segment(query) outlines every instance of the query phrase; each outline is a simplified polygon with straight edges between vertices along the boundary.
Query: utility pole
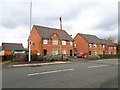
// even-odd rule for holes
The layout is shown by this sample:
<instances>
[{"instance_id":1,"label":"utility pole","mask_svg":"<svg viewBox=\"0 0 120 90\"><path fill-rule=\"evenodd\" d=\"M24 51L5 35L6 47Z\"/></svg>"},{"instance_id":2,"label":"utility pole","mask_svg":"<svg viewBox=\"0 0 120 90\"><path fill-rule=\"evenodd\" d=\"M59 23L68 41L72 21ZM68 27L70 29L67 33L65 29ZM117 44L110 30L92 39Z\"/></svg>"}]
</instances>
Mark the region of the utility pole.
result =
<instances>
[{"instance_id":1,"label":"utility pole","mask_svg":"<svg viewBox=\"0 0 120 90\"><path fill-rule=\"evenodd\" d=\"M62 17L60 17L60 25L61 37L61 47L60 45L61 57L63 61L62 50Z\"/></svg>"},{"instance_id":2,"label":"utility pole","mask_svg":"<svg viewBox=\"0 0 120 90\"><path fill-rule=\"evenodd\" d=\"M30 0L30 30L29 43L29 63L31 60L31 23L32 11L32 0Z\"/></svg>"}]
</instances>

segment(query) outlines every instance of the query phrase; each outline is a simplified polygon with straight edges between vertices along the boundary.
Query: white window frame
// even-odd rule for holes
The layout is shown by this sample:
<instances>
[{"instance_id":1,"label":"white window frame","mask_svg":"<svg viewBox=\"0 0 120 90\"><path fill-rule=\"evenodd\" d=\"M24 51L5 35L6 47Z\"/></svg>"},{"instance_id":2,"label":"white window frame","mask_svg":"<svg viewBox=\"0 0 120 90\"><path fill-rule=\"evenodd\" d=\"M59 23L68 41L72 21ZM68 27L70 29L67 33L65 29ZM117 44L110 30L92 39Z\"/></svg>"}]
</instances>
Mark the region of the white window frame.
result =
<instances>
[{"instance_id":1,"label":"white window frame","mask_svg":"<svg viewBox=\"0 0 120 90\"><path fill-rule=\"evenodd\" d=\"M111 54L110 51L109 54Z\"/></svg>"},{"instance_id":2,"label":"white window frame","mask_svg":"<svg viewBox=\"0 0 120 90\"><path fill-rule=\"evenodd\" d=\"M76 45L75 43L75 47L76 49Z\"/></svg>"},{"instance_id":3,"label":"white window frame","mask_svg":"<svg viewBox=\"0 0 120 90\"><path fill-rule=\"evenodd\" d=\"M114 52L114 56L116 53L117 52Z\"/></svg>"},{"instance_id":4,"label":"white window frame","mask_svg":"<svg viewBox=\"0 0 120 90\"><path fill-rule=\"evenodd\" d=\"M98 45L94 44L92 45L95 47Z\"/></svg>"},{"instance_id":5,"label":"white window frame","mask_svg":"<svg viewBox=\"0 0 120 90\"><path fill-rule=\"evenodd\" d=\"M92 44L89 44L89 47L92 47Z\"/></svg>"},{"instance_id":6,"label":"white window frame","mask_svg":"<svg viewBox=\"0 0 120 90\"><path fill-rule=\"evenodd\" d=\"M70 46L74 45L73 44L71 40L70 42Z\"/></svg>"},{"instance_id":7,"label":"white window frame","mask_svg":"<svg viewBox=\"0 0 120 90\"><path fill-rule=\"evenodd\" d=\"M115 49L116 49L115 45L114 48Z\"/></svg>"},{"instance_id":8,"label":"white window frame","mask_svg":"<svg viewBox=\"0 0 120 90\"><path fill-rule=\"evenodd\" d=\"M52 45L58 45L58 40L52 40Z\"/></svg>"},{"instance_id":9,"label":"white window frame","mask_svg":"<svg viewBox=\"0 0 120 90\"><path fill-rule=\"evenodd\" d=\"M62 50L62 54L66 54L66 50Z\"/></svg>"},{"instance_id":10,"label":"white window frame","mask_svg":"<svg viewBox=\"0 0 120 90\"><path fill-rule=\"evenodd\" d=\"M62 45L66 45L66 41L62 41Z\"/></svg>"},{"instance_id":11,"label":"white window frame","mask_svg":"<svg viewBox=\"0 0 120 90\"><path fill-rule=\"evenodd\" d=\"M103 48L105 48L105 45L103 45Z\"/></svg>"},{"instance_id":12,"label":"white window frame","mask_svg":"<svg viewBox=\"0 0 120 90\"><path fill-rule=\"evenodd\" d=\"M97 55L97 51L94 51L94 55Z\"/></svg>"},{"instance_id":13,"label":"white window frame","mask_svg":"<svg viewBox=\"0 0 120 90\"><path fill-rule=\"evenodd\" d=\"M110 46L107 47L110 49Z\"/></svg>"},{"instance_id":14,"label":"white window frame","mask_svg":"<svg viewBox=\"0 0 120 90\"><path fill-rule=\"evenodd\" d=\"M53 49L52 51L52 55L58 55L58 50L57 49Z\"/></svg>"},{"instance_id":15,"label":"white window frame","mask_svg":"<svg viewBox=\"0 0 120 90\"><path fill-rule=\"evenodd\" d=\"M48 42L45 38L43 41L43 44L48 44Z\"/></svg>"}]
</instances>

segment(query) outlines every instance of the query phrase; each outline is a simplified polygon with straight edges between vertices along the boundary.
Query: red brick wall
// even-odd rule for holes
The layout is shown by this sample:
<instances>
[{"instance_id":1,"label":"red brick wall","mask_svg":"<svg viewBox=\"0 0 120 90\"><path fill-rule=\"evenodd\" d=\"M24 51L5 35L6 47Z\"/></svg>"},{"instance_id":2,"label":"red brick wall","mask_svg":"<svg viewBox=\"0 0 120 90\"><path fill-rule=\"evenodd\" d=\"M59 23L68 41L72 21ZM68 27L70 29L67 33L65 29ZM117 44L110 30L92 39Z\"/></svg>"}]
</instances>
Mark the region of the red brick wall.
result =
<instances>
[{"instance_id":1,"label":"red brick wall","mask_svg":"<svg viewBox=\"0 0 120 90\"><path fill-rule=\"evenodd\" d=\"M43 40L42 39L35 28L34 26L31 33L31 39L32 43L31 48L32 52L36 54L39 53L42 55L44 55L44 49L48 50L47 51L47 55L51 55L52 53L52 49L57 49L58 50L58 54L61 54L60 51L61 40L60 42L59 39L57 35L58 34L54 34L50 37L53 39L51 40L47 40L48 43L47 44L43 44ZM66 55L70 55L70 50L72 50L72 55L74 55L74 47L73 49L74 42L72 46L70 46L70 42L68 41L66 41L66 45L62 45L62 50L66 49L64 50L66 50ZM52 40L56 40L58 40L58 45L52 45ZM35 45L33 45L34 42Z\"/></svg>"},{"instance_id":2,"label":"red brick wall","mask_svg":"<svg viewBox=\"0 0 120 90\"><path fill-rule=\"evenodd\" d=\"M42 41L43 43L42 39L35 28L34 26L31 33L31 43L32 41L31 46L31 51L36 54L39 53L42 55L43 55L43 46ZM34 46L33 44L34 42Z\"/></svg>"},{"instance_id":3,"label":"red brick wall","mask_svg":"<svg viewBox=\"0 0 120 90\"><path fill-rule=\"evenodd\" d=\"M76 44L76 48L77 52L87 52L91 51L91 54L94 55L94 51L96 51L98 55L101 54L103 54L103 51L105 51L105 54L108 54L108 52L112 52L113 55L114 53L115 51L116 53L116 48L115 50L112 46L112 50L111 47L109 50L108 47L109 46L105 45L104 49L102 45L100 47L100 44L96 44L96 47L92 46L94 45L92 43L90 48L89 45L87 41L78 34L77 34L75 38L74 37L74 41L75 39L74 44Z\"/></svg>"},{"instance_id":4,"label":"red brick wall","mask_svg":"<svg viewBox=\"0 0 120 90\"><path fill-rule=\"evenodd\" d=\"M80 53L87 52L88 53L89 52L88 47L88 42L82 38L78 33L74 39L74 46L76 43L76 48L77 52L82 52Z\"/></svg>"},{"instance_id":5,"label":"red brick wall","mask_svg":"<svg viewBox=\"0 0 120 90\"><path fill-rule=\"evenodd\" d=\"M4 55L12 55L12 51L4 51Z\"/></svg>"}]
</instances>

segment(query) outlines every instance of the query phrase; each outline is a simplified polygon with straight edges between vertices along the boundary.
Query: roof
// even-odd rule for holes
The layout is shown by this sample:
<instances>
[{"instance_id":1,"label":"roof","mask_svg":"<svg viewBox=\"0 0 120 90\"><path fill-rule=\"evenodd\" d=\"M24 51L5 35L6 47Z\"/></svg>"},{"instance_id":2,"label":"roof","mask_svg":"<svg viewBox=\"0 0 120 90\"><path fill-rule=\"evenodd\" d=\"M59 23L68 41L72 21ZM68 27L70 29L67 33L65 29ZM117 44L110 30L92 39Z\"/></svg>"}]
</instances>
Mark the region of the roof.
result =
<instances>
[{"instance_id":1,"label":"roof","mask_svg":"<svg viewBox=\"0 0 120 90\"><path fill-rule=\"evenodd\" d=\"M23 43L2 43L2 49L7 51L20 50L25 50L22 44Z\"/></svg>"},{"instance_id":2,"label":"roof","mask_svg":"<svg viewBox=\"0 0 120 90\"><path fill-rule=\"evenodd\" d=\"M115 46L115 44L109 40L101 39L100 39L96 36L95 35L83 34L79 33L79 35L85 39L88 43L101 44L106 44L111 46Z\"/></svg>"},{"instance_id":3,"label":"roof","mask_svg":"<svg viewBox=\"0 0 120 90\"><path fill-rule=\"evenodd\" d=\"M58 36L60 40L61 33L60 29L58 29L46 27L35 25L34 24L35 28L41 37L41 38L46 39L51 39L51 37L54 33L58 35ZM62 30L62 39L64 40L73 41L73 40L69 34L64 30Z\"/></svg>"}]
</instances>

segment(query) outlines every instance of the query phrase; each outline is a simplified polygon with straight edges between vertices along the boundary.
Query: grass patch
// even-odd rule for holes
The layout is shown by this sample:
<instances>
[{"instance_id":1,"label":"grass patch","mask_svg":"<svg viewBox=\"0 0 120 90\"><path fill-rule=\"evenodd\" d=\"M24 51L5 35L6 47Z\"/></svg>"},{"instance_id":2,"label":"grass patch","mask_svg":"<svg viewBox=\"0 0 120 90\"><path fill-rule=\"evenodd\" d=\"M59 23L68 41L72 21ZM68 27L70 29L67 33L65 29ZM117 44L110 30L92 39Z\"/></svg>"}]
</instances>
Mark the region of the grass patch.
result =
<instances>
[{"instance_id":1,"label":"grass patch","mask_svg":"<svg viewBox=\"0 0 120 90\"><path fill-rule=\"evenodd\" d=\"M8 61L4 61L1 63L5 64L9 63L13 63L13 61L9 60Z\"/></svg>"}]
</instances>

